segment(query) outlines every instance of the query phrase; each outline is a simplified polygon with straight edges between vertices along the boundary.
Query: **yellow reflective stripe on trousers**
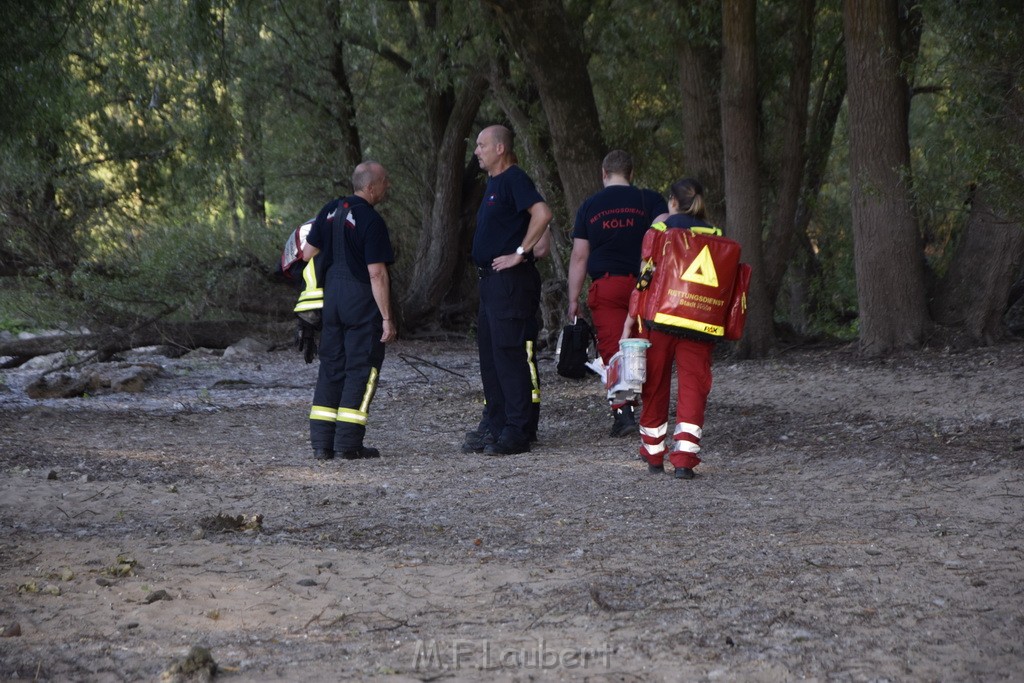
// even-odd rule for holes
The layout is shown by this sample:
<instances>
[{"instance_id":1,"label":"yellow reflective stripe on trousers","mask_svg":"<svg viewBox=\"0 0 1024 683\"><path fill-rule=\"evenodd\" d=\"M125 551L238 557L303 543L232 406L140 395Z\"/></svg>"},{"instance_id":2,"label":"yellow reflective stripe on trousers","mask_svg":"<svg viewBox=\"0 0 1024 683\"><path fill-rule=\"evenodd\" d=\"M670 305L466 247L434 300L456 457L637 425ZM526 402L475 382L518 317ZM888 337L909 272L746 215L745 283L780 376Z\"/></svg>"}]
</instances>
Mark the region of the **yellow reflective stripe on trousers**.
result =
<instances>
[{"instance_id":1,"label":"yellow reflective stripe on trousers","mask_svg":"<svg viewBox=\"0 0 1024 683\"><path fill-rule=\"evenodd\" d=\"M366 426L368 419L368 409L377 385L378 371L375 367L371 369L362 401L358 409L342 407L336 409L323 406L313 406L310 413L310 420L319 420L344 422Z\"/></svg>"},{"instance_id":2,"label":"yellow reflective stripe on trousers","mask_svg":"<svg viewBox=\"0 0 1024 683\"><path fill-rule=\"evenodd\" d=\"M361 425L366 426L368 416L366 412L354 409L341 407L337 412L337 421Z\"/></svg>"},{"instance_id":3,"label":"yellow reflective stripe on trousers","mask_svg":"<svg viewBox=\"0 0 1024 683\"><path fill-rule=\"evenodd\" d=\"M364 393L362 401L360 405L360 409L364 414L368 413L369 407L376 390L379 372L377 368L371 368Z\"/></svg>"},{"instance_id":4,"label":"yellow reflective stripe on trousers","mask_svg":"<svg viewBox=\"0 0 1024 683\"><path fill-rule=\"evenodd\" d=\"M526 346L527 360L530 371L532 388L532 403L540 403L541 399L538 375L534 352L534 341L527 341Z\"/></svg>"},{"instance_id":5,"label":"yellow reflective stripe on trousers","mask_svg":"<svg viewBox=\"0 0 1024 683\"><path fill-rule=\"evenodd\" d=\"M336 421L338 417L338 413L337 409L321 406L313 405L308 419L313 420Z\"/></svg>"}]
</instances>

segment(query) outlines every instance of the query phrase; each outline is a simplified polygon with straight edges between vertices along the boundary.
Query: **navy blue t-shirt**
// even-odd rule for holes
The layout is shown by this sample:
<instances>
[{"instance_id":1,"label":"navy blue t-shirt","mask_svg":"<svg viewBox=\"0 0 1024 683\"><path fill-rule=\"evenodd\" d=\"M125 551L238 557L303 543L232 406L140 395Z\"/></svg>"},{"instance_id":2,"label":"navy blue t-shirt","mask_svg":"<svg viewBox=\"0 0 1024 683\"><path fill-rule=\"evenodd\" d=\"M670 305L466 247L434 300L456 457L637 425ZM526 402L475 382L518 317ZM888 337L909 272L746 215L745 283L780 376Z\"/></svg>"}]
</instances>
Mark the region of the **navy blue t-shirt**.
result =
<instances>
[{"instance_id":1,"label":"navy blue t-shirt","mask_svg":"<svg viewBox=\"0 0 1024 683\"><path fill-rule=\"evenodd\" d=\"M622 185L613 185L605 188L583 202L576 214L573 232L573 239L587 239L590 244L590 253L587 264L587 272L593 280L606 275L636 275L639 264L643 237L655 217L667 212L667 204L659 194L652 190Z\"/></svg>"},{"instance_id":2,"label":"navy blue t-shirt","mask_svg":"<svg viewBox=\"0 0 1024 683\"><path fill-rule=\"evenodd\" d=\"M669 228L683 228L688 229L694 227L716 227L703 220L688 214L678 213L680 214L674 214L666 218L663 222Z\"/></svg>"},{"instance_id":3,"label":"navy blue t-shirt","mask_svg":"<svg viewBox=\"0 0 1024 683\"><path fill-rule=\"evenodd\" d=\"M394 263L394 255L387 227L379 213L363 198L354 195L329 202L319 213L307 237L307 242L322 251L316 258L326 258L321 272L325 272L343 257L349 270L356 279L363 282L370 282L367 265L373 263ZM342 212L342 234L335 230L335 216L338 211Z\"/></svg>"},{"instance_id":4,"label":"navy blue t-shirt","mask_svg":"<svg viewBox=\"0 0 1024 683\"><path fill-rule=\"evenodd\" d=\"M477 266L488 267L495 257L515 252L525 239L531 216L528 209L535 204L544 200L527 174L519 167L514 165L496 176L489 177L484 197L477 214L477 220L472 249L472 260Z\"/></svg>"}]
</instances>

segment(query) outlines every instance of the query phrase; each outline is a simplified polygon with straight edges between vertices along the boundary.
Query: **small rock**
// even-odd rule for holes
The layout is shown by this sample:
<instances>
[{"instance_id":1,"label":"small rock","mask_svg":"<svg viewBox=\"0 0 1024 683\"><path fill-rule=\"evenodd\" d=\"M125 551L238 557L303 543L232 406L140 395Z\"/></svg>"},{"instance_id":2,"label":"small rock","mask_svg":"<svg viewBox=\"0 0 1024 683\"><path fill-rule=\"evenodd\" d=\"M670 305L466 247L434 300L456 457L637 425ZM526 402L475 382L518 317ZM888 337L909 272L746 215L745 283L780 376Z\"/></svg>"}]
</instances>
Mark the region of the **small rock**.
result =
<instances>
[{"instance_id":1,"label":"small rock","mask_svg":"<svg viewBox=\"0 0 1024 683\"><path fill-rule=\"evenodd\" d=\"M237 359L247 357L257 353L264 353L268 351L271 346L269 342L249 338L245 338L225 349L222 357L226 360L234 358Z\"/></svg>"},{"instance_id":2,"label":"small rock","mask_svg":"<svg viewBox=\"0 0 1024 683\"><path fill-rule=\"evenodd\" d=\"M84 474L79 477L79 482L86 483L95 481L95 476L91 474Z\"/></svg>"},{"instance_id":3,"label":"small rock","mask_svg":"<svg viewBox=\"0 0 1024 683\"><path fill-rule=\"evenodd\" d=\"M4 626L0 633L0 637L6 638L9 637L17 637L22 635L22 630L20 624L16 622Z\"/></svg>"},{"instance_id":4,"label":"small rock","mask_svg":"<svg viewBox=\"0 0 1024 683\"><path fill-rule=\"evenodd\" d=\"M88 388L89 384L88 378L73 376L65 373L61 373L54 376L41 376L29 384L25 390L28 397L33 399L60 398L69 398L83 395Z\"/></svg>"},{"instance_id":5,"label":"small rock","mask_svg":"<svg viewBox=\"0 0 1024 683\"><path fill-rule=\"evenodd\" d=\"M58 475L56 471L57 470L50 470L47 475L47 480L56 480L58 479Z\"/></svg>"},{"instance_id":6,"label":"small rock","mask_svg":"<svg viewBox=\"0 0 1024 683\"><path fill-rule=\"evenodd\" d=\"M166 591L161 589L162 590L153 591L144 598L143 603L146 604L151 604L158 601L167 600L172 600L172 598Z\"/></svg>"},{"instance_id":7,"label":"small rock","mask_svg":"<svg viewBox=\"0 0 1024 683\"><path fill-rule=\"evenodd\" d=\"M217 665L208 649L200 646L193 646L185 658L174 663L161 674L161 682L166 683L184 683L188 681L198 681L205 682L212 681L214 676L217 672Z\"/></svg>"},{"instance_id":8,"label":"small rock","mask_svg":"<svg viewBox=\"0 0 1024 683\"><path fill-rule=\"evenodd\" d=\"M120 393L140 393L144 391L146 384L152 377L153 373L145 368L131 367L115 374L108 378L109 384L112 391Z\"/></svg>"}]
</instances>

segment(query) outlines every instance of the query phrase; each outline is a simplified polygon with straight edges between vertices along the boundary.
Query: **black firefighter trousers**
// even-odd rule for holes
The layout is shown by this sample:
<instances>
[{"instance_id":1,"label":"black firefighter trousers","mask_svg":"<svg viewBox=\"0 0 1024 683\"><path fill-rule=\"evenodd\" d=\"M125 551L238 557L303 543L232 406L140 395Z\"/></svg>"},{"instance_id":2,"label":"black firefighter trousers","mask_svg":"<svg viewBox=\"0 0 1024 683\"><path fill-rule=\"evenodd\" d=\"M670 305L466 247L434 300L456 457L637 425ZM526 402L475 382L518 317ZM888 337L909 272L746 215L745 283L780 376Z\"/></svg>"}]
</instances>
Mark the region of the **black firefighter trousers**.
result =
<instances>
[{"instance_id":1,"label":"black firefighter trousers","mask_svg":"<svg viewBox=\"0 0 1024 683\"><path fill-rule=\"evenodd\" d=\"M527 343L535 335L536 319L540 301L540 276L533 261L529 261L509 269L496 272L490 269L479 269L480 276L479 285L480 301L477 324L477 336L482 380L485 397L485 413L487 424L496 439L512 445L520 445L528 442L530 421L533 410L534 385Z\"/></svg>"},{"instance_id":2,"label":"black firefighter trousers","mask_svg":"<svg viewBox=\"0 0 1024 683\"><path fill-rule=\"evenodd\" d=\"M310 417L310 436L313 449L324 449L342 452L362 448L370 405L376 390L379 373L385 356L385 346L380 340L382 333L382 318L373 296L370 284L355 280L343 266L329 269L324 289L323 326L319 351L320 366Z\"/></svg>"}]
</instances>

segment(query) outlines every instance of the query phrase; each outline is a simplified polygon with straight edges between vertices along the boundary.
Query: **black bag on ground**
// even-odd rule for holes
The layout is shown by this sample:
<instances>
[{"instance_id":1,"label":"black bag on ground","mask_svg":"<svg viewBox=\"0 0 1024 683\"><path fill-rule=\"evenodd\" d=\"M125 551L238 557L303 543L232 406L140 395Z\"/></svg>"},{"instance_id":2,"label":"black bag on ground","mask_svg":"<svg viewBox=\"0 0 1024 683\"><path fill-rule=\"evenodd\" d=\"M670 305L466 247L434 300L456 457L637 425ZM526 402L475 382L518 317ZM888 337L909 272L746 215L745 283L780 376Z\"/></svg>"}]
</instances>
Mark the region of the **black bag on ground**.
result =
<instances>
[{"instance_id":1,"label":"black bag on ground","mask_svg":"<svg viewBox=\"0 0 1024 683\"><path fill-rule=\"evenodd\" d=\"M559 375L569 378L580 379L586 376L590 372L594 372L585 364L590 360L588 351L592 340L594 339L590 324L586 320L579 318L574 323L565 325L558 340L556 369Z\"/></svg>"}]
</instances>

